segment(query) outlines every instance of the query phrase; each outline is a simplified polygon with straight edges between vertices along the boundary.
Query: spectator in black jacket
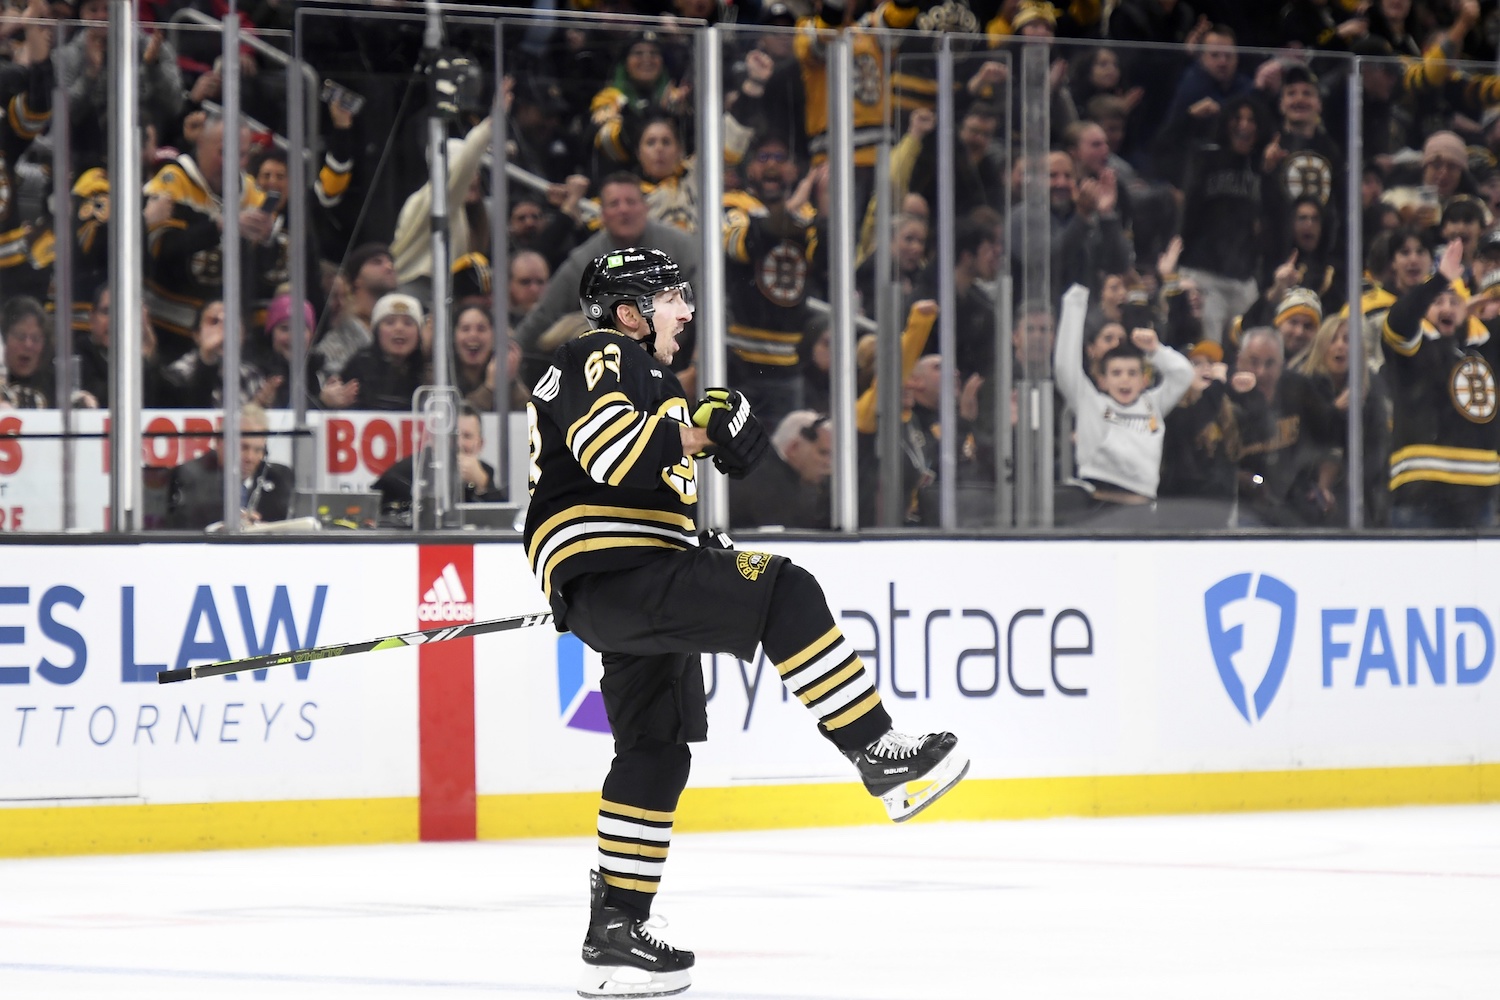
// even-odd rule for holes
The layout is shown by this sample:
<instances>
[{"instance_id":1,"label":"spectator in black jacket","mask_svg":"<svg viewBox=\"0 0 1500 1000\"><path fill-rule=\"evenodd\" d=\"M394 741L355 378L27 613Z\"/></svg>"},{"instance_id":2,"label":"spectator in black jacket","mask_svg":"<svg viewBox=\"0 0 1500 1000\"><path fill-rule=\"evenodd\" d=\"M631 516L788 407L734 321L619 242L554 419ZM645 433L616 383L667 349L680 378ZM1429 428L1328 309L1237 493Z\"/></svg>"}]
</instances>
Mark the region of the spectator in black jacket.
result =
<instances>
[{"instance_id":1,"label":"spectator in black jacket","mask_svg":"<svg viewBox=\"0 0 1500 1000\"><path fill-rule=\"evenodd\" d=\"M392 292L376 302L372 316L375 342L358 351L345 366L340 376L344 382L358 382L353 408L364 410L410 411L415 390L427 381L427 368L421 345L421 329L424 319L422 307L414 297Z\"/></svg>"},{"instance_id":2,"label":"spectator in black jacket","mask_svg":"<svg viewBox=\"0 0 1500 1000\"><path fill-rule=\"evenodd\" d=\"M86 408L108 408L111 391L110 351L112 291L107 284L98 286L93 295L86 332L75 330L73 343L78 384L81 391L75 398L74 405ZM149 408L161 405L163 388L161 371L156 358L156 337L147 311L143 306L141 314L143 381L143 404Z\"/></svg>"},{"instance_id":3,"label":"spectator in black jacket","mask_svg":"<svg viewBox=\"0 0 1500 1000\"><path fill-rule=\"evenodd\" d=\"M826 415L810 410L796 410L783 417L772 438L772 449L751 475L739 480L731 480L730 507L731 528L770 526L824 529L830 526L829 481L831 476L833 449L832 428Z\"/></svg>"},{"instance_id":4,"label":"spectator in black jacket","mask_svg":"<svg viewBox=\"0 0 1500 1000\"><path fill-rule=\"evenodd\" d=\"M1137 109L1136 121L1154 131L1137 135L1137 141L1148 149L1158 122L1164 121L1179 77L1191 57L1191 47L1201 43L1209 28L1209 22L1198 17L1194 8L1184 0L1122 0L1109 16L1108 37L1123 43L1118 49L1125 77L1141 84L1144 91ZM1169 48L1159 45L1135 47L1130 42L1163 43L1184 48Z\"/></svg>"},{"instance_id":5,"label":"spectator in black jacket","mask_svg":"<svg viewBox=\"0 0 1500 1000\"><path fill-rule=\"evenodd\" d=\"M1228 382L1230 376L1220 344L1203 340L1186 351L1194 370L1194 378L1186 394L1166 417L1160 482L1158 492L1163 513L1162 522L1177 528L1228 526L1236 492L1237 468L1241 445L1236 409L1230 400ZM1235 373L1237 393L1249 392L1254 386L1254 377L1247 373Z\"/></svg>"},{"instance_id":6,"label":"spectator in black jacket","mask_svg":"<svg viewBox=\"0 0 1500 1000\"><path fill-rule=\"evenodd\" d=\"M1204 296L1204 335L1220 343L1230 318L1243 314L1256 299L1260 257L1259 244L1263 216L1266 131L1253 98L1243 97L1230 102L1221 114L1214 141L1200 148L1193 157L1184 191L1181 275L1194 281Z\"/></svg>"},{"instance_id":7,"label":"spectator in black jacket","mask_svg":"<svg viewBox=\"0 0 1500 1000\"><path fill-rule=\"evenodd\" d=\"M456 470L459 492L455 499L464 503L496 501L500 499L495 468L480 458L484 440L480 412L470 404L462 403L460 409L457 431ZM382 495L382 513L402 523L409 523L414 493L413 487L416 477L414 456L409 455L390 466L371 486Z\"/></svg>"},{"instance_id":8,"label":"spectator in black jacket","mask_svg":"<svg viewBox=\"0 0 1500 1000\"><path fill-rule=\"evenodd\" d=\"M294 477L291 468L267 460L267 419L264 409L248 403L240 413L240 505L242 526L287 519L294 488ZM222 520L224 466L220 451L215 449L174 468L169 481L167 528L200 530Z\"/></svg>"},{"instance_id":9,"label":"spectator in black jacket","mask_svg":"<svg viewBox=\"0 0 1500 1000\"><path fill-rule=\"evenodd\" d=\"M1215 131L1218 118L1230 103L1253 93L1251 78L1239 72L1239 56L1233 31L1222 25L1216 25L1201 33L1199 44L1189 43L1188 50L1196 54L1196 59L1182 75L1170 104L1161 120L1166 122L1158 134L1153 166L1158 177L1176 183L1181 177L1181 160L1178 151L1210 139Z\"/></svg>"},{"instance_id":10,"label":"spectator in black jacket","mask_svg":"<svg viewBox=\"0 0 1500 1000\"><path fill-rule=\"evenodd\" d=\"M1328 524L1333 510L1328 485L1336 480L1342 455L1331 446L1344 417L1306 376L1285 368L1285 348L1278 330L1262 326L1247 332L1237 362L1238 372L1256 375L1255 389L1234 394L1243 445L1239 463L1239 525L1243 527L1290 527Z\"/></svg>"},{"instance_id":11,"label":"spectator in black jacket","mask_svg":"<svg viewBox=\"0 0 1500 1000\"><path fill-rule=\"evenodd\" d=\"M1275 138L1267 150L1267 184L1265 190L1268 226L1265 241L1266 248L1278 248L1289 241L1288 227L1292 203L1300 198L1314 198L1324 211L1326 228L1336 228L1330 223L1338 218L1345 200L1347 165L1341 144L1332 137L1322 125L1323 104L1317 78L1303 65L1289 62L1281 67L1278 106L1280 120L1274 132Z\"/></svg>"},{"instance_id":12,"label":"spectator in black jacket","mask_svg":"<svg viewBox=\"0 0 1500 1000\"><path fill-rule=\"evenodd\" d=\"M28 296L17 296L4 303L0 311L0 335L2 339L5 371L4 398L15 408L51 408L55 406L55 377L50 354L50 322L40 302Z\"/></svg>"},{"instance_id":13,"label":"spectator in black jacket","mask_svg":"<svg viewBox=\"0 0 1500 1000\"><path fill-rule=\"evenodd\" d=\"M292 309L290 295L282 294L272 299L267 308L265 335L246 347L249 361L266 378L266 387L261 394L268 408L284 409L291 407ZM312 305L304 300L304 332L308 345L305 355L305 375L304 388L309 408L346 408L355 400L358 390L358 383L346 383L336 375L322 377L325 360L317 350L310 348L315 319Z\"/></svg>"},{"instance_id":14,"label":"spectator in black jacket","mask_svg":"<svg viewBox=\"0 0 1500 1000\"><path fill-rule=\"evenodd\" d=\"M223 359L226 317L223 302L216 299L205 304L197 313L192 334L193 347L163 369L162 406L186 408L214 409L222 407ZM254 366L242 361L240 369L241 402L265 403L260 393L274 391Z\"/></svg>"}]
</instances>

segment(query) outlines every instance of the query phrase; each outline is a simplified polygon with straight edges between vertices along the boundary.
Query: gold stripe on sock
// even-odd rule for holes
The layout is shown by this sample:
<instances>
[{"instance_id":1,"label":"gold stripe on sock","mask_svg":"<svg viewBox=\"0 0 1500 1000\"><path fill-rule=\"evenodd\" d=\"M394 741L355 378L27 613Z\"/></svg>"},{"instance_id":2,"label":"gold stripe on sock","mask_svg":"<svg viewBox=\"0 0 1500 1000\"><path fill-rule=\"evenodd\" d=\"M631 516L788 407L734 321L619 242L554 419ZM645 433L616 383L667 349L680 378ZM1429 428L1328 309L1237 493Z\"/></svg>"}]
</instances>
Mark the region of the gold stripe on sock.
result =
<instances>
[{"instance_id":1,"label":"gold stripe on sock","mask_svg":"<svg viewBox=\"0 0 1500 1000\"><path fill-rule=\"evenodd\" d=\"M657 892L658 888L657 882L619 876L604 872L602 876L606 884L614 888L625 890L631 890L653 894Z\"/></svg>"},{"instance_id":2,"label":"gold stripe on sock","mask_svg":"<svg viewBox=\"0 0 1500 1000\"><path fill-rule=\"evenodd\" d=\"M665 858L668 854L668 848L634 844L605 838L601 836L598 841L601 850L622 855L631 855L650 858Z\"/></svg>"},{"instance_id":3,"label":"gold stripe on sock","mask_svg":"<svg viewBox=\"0 0 1500 1000\"><path fill-rule=\"evenodd\" d=\"M826 729L833 730L840 728L858 719L880 703L880 696L878 692L873 690L870 694L842 712L822 722Z\"/></svg>"},{"instance_id":4,"label":"gold stripe on sock","mask_svg":"<svg viewBox=\"0 0 1500 1000\"><path fill-rule=\"evenodd\" d=\"M777 666L779 674L784 677L789 673L823 652L837 642L841 636L836 624L802 650Z\"/></svg>"},{"instance_id":5,"label":"gold stripe on sock","mask_svg":"<svg viewBox=\"0 0 1500 1000\"><path fill-rule=\"evenodd\" d=\"M604 798L601 802L600 811L632 819L654 822L672 823L674 819L674 813L649 810L643 808L612 802Z\"/></svg>"}]
</instances>

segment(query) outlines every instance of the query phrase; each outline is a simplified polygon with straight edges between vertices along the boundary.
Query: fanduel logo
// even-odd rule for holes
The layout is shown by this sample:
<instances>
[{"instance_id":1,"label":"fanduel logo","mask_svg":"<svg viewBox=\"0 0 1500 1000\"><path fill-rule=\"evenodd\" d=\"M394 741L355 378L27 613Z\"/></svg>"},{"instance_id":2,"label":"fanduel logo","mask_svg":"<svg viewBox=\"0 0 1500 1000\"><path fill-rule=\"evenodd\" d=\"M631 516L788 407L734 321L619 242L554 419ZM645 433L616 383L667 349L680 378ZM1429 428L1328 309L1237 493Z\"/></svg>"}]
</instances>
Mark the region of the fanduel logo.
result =
<instances>
[{"instance_id":1,"label":"fanduel logo","mask_svg":"<svg viewBox=\"0 0 1500 1000\"><path fill-rule=\"evenodd\" d=\"M424 594L418 609L418 619L423 622L444 621L472 621L474 617L474 607L460 579L456 566L452 563L448 563Z\"/></svg>"},{"instance_id":2,"label":"fanduel logo","mask_svg":"<svg viewBox=\"0 0 1500 1000\"><path fill-rule=\"evenodd\" d=\"M1297 593L1285 583L1269 575L1244 573L1229 577L1210 587L1204 594L1205 623L1211 651L1222 683L1236 709L1250 724L1263 719L1281 684L1288 664L1294 635L1297 609ZM1242 662L1238 671L1235 662L1237 655L1246 652L1246 624L1225 625L1224 613L1231 605L1250 600L1264 603L1277 614L1276 632L1267 661L1260 670L1253 669L1258 665ZM1247 694L1247 679L1253 681L1259 678L1252 694ZM1242 605L1239 621L1246 621L1245 611L1254 606ZM1262 616L1257 615L1253 624L1259 629Z\"/></svg>"},{"instance_id":3,"label":"fanduel logo","mask_svg":"<svg viewBox=\"0 0 1500 1000\"><path fill-rule=\"evenodd\" d=\"M560 716L567 727L593 732L606 733L610 731L601 691L585 689L584 643L571 633L562 633L557 639L557 673Z\"/></svg>"}]
</instances>

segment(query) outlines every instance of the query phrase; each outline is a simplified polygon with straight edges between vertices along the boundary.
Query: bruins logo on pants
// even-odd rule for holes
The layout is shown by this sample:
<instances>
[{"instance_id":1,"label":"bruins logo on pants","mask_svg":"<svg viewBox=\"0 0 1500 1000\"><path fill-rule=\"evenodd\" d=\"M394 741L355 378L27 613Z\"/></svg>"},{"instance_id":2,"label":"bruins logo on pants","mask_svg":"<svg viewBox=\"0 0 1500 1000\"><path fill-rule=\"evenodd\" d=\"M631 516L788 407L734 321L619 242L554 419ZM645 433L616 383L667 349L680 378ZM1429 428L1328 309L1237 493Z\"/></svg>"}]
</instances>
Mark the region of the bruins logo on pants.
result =
<instances>
[{"instance_id":1,"label":"bruins logo on pants","mask_svg":"<svg viewBox=\"0 0 1500 1000\"><path fill-rule=\"evenodd\" d=\"M758 578L767 567L771 558L769 554L759 552L744 551L737 553L736 564L741 575L746 579L753 582Z\"/></svg>"}]
</instances>

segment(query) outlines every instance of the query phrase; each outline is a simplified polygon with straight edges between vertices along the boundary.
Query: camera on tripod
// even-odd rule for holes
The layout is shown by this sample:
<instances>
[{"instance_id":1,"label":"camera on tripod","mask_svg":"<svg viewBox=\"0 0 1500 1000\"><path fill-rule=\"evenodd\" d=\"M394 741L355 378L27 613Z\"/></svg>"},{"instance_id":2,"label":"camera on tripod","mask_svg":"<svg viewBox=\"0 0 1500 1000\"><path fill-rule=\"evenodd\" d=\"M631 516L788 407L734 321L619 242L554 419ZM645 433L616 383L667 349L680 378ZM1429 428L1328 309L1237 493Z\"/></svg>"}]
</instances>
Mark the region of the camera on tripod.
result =
<instances>
[{"instance_id":1,"label":"camera on tripod","mask_svg":"<svg viewBox=\"0 0 1500 1000\"><path fill-rule=\"evenodd\" d=\"M449 120L456 120L463 113L484 109L482 89L482 70L464 53L454 48L443 48L431 53L427 63L432 105L437 115Z\"/></svg>"}]
</instances>

